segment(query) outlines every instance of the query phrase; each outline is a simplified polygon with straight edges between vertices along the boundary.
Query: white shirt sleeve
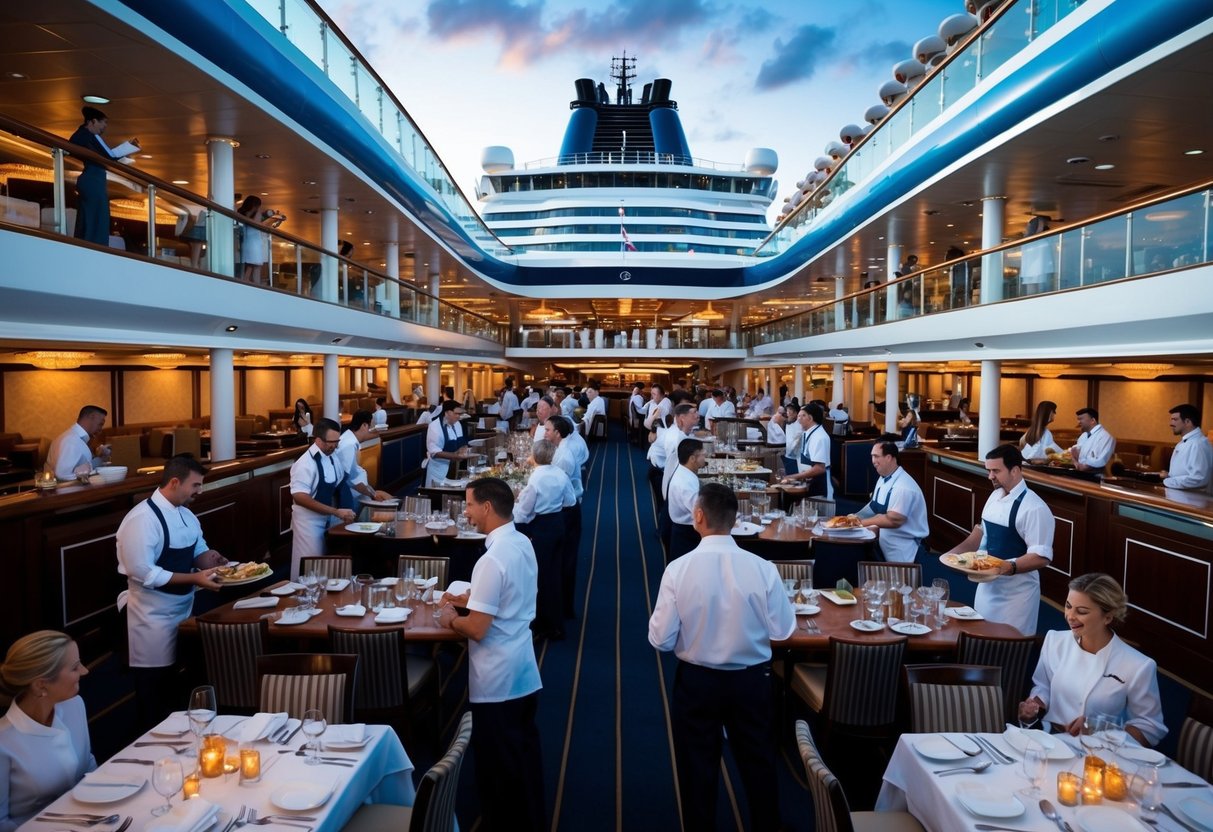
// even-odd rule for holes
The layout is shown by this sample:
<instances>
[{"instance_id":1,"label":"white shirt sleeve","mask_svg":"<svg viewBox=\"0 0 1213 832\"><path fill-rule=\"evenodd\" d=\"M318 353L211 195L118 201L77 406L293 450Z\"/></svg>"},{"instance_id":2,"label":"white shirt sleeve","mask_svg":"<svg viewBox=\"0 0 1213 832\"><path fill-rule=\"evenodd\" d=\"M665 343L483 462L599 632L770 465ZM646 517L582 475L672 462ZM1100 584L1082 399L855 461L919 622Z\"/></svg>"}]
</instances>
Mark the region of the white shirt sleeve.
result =
<instances>
[{"instance_id":1,"label":"white shirt sleeve","mask_svg":"<svg viewBox=\"0 0 1213 832\"><path fill-rule=\"evenodd\" d=\"M1027 554L1036 554L1051 561L1053 557L1053 544L1055 528L1055 520L1051 510L1038 496L1033 501L1034 493L1029 491L1029 497L1025 497L1016 518L1016 531L1027 545Z\"/></svg>"},{"instance_id":2,"label":"white shirt sleeve","mask_svg":"<svg viewBox=\"0 0 1213 832\"><path fill-rule=\"evenodd\" d=\"M519 494L513 509L513 519L516 524L527 523L534 519L535 513L536 491L535 486L529 482Z\"/></svg>"},{"instance_id":3,"label":"white shirt sleeve","mask_svg":"<svg viewBox=\"0 0 1213 832\"><path fill-rule=\"evenodd\" d=\"M673 576L678 571L667 567L661 581L657 602L650 620L648 637L651 645L659 651L668 652L674 649L680 630L680 621L677 610Z\"/></svg>"},{"instance_id":4,"label":"white shirt sleeve","mask_svg":"<svg viewBox=\"0 0 1213 832\"><path fill-rule=\"evenodd\" d=\"M290 494L301 493L313 495L316 489L319 473L315 461L311 458L315 450L310 449L292 465L290 481Z\"/></svg>"},{"instance_id":5,"label":"white shirt sleeve","mask_svg":"<svg viewBox=\"0 0 1213 832\"><path fill-rule=\"evenodd\" d=\"M501 594L505 577L501 564L494 558L481 557L475 569L467 609L496 617L501 607Z\"/></svg>"}]
</instances>

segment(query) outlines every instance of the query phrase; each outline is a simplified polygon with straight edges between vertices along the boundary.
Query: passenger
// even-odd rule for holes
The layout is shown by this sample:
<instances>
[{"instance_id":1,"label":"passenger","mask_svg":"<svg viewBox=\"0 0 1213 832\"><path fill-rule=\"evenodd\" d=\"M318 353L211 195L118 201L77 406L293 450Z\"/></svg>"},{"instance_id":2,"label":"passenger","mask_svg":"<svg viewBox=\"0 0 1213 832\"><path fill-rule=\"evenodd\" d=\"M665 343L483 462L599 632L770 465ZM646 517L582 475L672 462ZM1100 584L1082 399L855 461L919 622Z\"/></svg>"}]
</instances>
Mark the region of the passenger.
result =
<instances>
[{"instance_id":1,"label":"passenger","mask_svg":"<svg viewBox=\"0 0 1213 832\"><path fill-rule=\"evenodd\" d=\"M380 396L375 399L374 409L372 415L372 427L377 430L381 430L386 428L388 415L385 408L386 400L385 396Z\"/></svg>"},{"instance_id":2,"label":"passenger","mask_svg":"<svg viewBox=\"0 0 1213 832\"><path fill-rule=\"evenodd\" d=\"M1074 446L1069 449L1069 453L1074 461L1078 470L1099 470L1104 468L1113 457L1117 440L1099 423L1099 413L1095 408L1085 407L1076 411L1078 427L1082 432Z\"/></svg>"},{"instance_id":3,"label":"passenger","mask_svg":"<svg viewBox=\"0 0 1213 832\"><path fill-rule=\"evenodd\" d=\"M1110 575L1091 572L1071 580L1064 610L1068 631L1049 631L1045 636L1030 695L1019 707L1019 721L1029 728L1044 719L1052 731L1078 736L1100 713L1122 719L1125 730L1142 746L1155 746L1167 733L1162 713L1155 661L1123 642L1111 627L1125 619L1128 601L1122 588Z\"/></svg>"},{"instance_id":4,"label":"passenger","mask_svg":"<svg viewBox=\"0 0 1213 832\"><path fill-rule=\"evenodd\" d=\"M109 445L99 445L97 455L93 454L89 444L101 431L106 421L107 411L99 406L86 405L79 411L76 423L53 440L48 451L47 463L53 470L57 479L61 481L74 480L78 473L91 471L99 466L108 464L111 450Z\"/></svg>"},{"instance_id":5,"label":"passenger","mask_svg":"<svg viewBox=\"0 0 1213 832\"><path fill-rule=\"evenodd\" d=\"M0 832L12 832L74 786L97 765L91 749L85 705L79 694L79 679L90 671L81 661L78 645L66 634L46 629L24 636L11 644L0 670L0 690L10 704L0 723Z\"/></svg>"},{"instance_id":6,"label":"passenger","mask_svg":"<svg viewBox=\"0 0 1213 832\"><path fill-rule=\"evenodd\" d=\"M1173 451L1167 470L1161 472L1164 487L1209 492L1213 470L1213 448L1201 429L1201 411L1191 404L1180 404L1170 410L1170 424L1173 434L1183 437Z\"/></svg>"},{"instance_id":7,"label":"passenger","mask_svg":"<svg viewBox=\"0 0 1213 832\"><path fill-rule=\"evenodd\" d=\"M1055 239L1049 238L1027 243L1022 246L1021 265L1019 276L1021 296L1036 294L1053 288L1056 270L1056 264L1054 247ZM1030 220L1023 234L1025 238L1048 232L1051 218L1047 216L1037 215Z\"/></svg>"},{"instance_id":8,"label":"passenger","mask_svg":"<svg viewBox=\"0 0 1213 832\"><path fill-rule=\"evenodd\" d=\"M308 402L302 398L298 398L295 403L292 421L297 432L310 438L313 431L313 412Z\"/></svg>"},{"instance_id":9,"label":"passenger","mask_svg":"<svg viewBox=\"0 0 1213 832\"><path fill-rule=\"evenodd\" d=\"M962 425L972 425L972 420L968 413L970 406L970 399L966 397L967 398L962 398L958 404L958 419Z\"/></svg>"},{"instance_id":10,"label":"passenger","mask_svg":"<svg viewBox=\"0 0 1213 832\"><path fill-rule=\"evenodd\" d=\"M1047 425L1053 421L1058 407L1055 402L1045 400L1038 403L1031 423L1028 429L1021 438L1019 445L1024 460L1036 460L1046 458L1049 453L1064 453L1063 449L1055 442L1052 434Z\"/></svg>"}]
</instances>

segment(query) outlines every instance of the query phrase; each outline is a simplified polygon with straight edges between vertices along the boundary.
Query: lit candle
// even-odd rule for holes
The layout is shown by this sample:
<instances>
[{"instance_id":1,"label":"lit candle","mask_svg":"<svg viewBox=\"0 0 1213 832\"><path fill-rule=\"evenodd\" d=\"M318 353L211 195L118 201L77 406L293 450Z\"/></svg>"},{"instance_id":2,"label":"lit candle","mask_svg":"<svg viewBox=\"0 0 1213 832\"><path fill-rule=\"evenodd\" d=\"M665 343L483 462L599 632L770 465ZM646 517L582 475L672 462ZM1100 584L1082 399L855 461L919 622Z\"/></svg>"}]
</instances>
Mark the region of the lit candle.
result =
<instances>
[{"instance_id":1,"label":"lit candle","mask_svg":"<svg viewBox=\"0 0 1213 832\"><path fill-rule=\"evenodd\" d=\"M258 750L251 748L242 748L240 751L240 779L241 783L255 783L259 781L261 776L260 765L260 755Z\"/></svg>"},{"instance_id":2,"label":"lit candle","mask_svg":"<svg viewBox=\"0 0 1213 832\"><path fill-rule=\"evenodd\" d=\"M1077 806L1079 798L1080 778L1076 773L1068 771L1063 771L1058 774L1057 784L1058 794L1058 799L1061 804L1067 806Z\"/></svg>"},{"instance_id":3,"label":"lit candle","mask_svg":"<svg viewBox=\"0 0 1213 832\"><path fill-rule=\"evenodd\" d=\"M203 738L199 761L202 776L210 778L218 777L224 774L224 763L226 755L226 743L220 735L208 735Z\"/></svg>"},{"instance_id":4,"label":"lit candle","mask_svg":"<svg viewBox=\"0 0 1213 832\"><path fill-rule=\"evenodd\" d=\"M1127 783L1123 772L1114 764L1108 764L1105 769L1103 783L1103 796L1112 801L1121 801L1127 796Z\"/></svg>"},{"instance_id":5,"label":"lit candle","mask_svg":"<svg viewBox=\"0 0 1213 832\"><path fill-rule=\"evenodd\" d=\"M188 799L199 796L200 790L200 776L196 771L184 778L183 785L183 798Z\"/></svg>"},{"instance_id":6,"label":"lit candle","mask_svg":"<svg viewBox=\"0 0 1213 832\"><path fill-rule=\"evenodd\" d=\"M1084 782L1082 789L1082 801L1083 805L1096 805L1102 803L1102 795L1100 787L1095 785Z\"/></svg>"},{"instance_id":7,"label":"lit candle","mask_svg":"<svg viewBox=\"0 0 1213 832\"><path fill-rule=\"evenodd\" d=\"M240 756L230 755L225 757L224 764L224 770L225 776L239 771L241 764Z\"/></svg>"}]
</instances>

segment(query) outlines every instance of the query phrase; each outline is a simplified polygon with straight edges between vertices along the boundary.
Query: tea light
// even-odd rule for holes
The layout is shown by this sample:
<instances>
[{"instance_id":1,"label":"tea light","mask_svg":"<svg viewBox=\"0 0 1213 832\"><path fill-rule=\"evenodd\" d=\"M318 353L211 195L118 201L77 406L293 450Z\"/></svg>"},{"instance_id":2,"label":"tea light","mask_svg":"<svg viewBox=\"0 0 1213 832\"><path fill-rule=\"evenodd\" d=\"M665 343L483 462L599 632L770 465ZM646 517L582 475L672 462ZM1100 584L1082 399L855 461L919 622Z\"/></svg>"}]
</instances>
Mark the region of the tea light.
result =
<instances>
[{"instance_id":1,"label":"tea light","mask_svg":"<svg viewBox=\"0 0 1213 832\"><path fill-rule=\"evenodd\" d=\"M1084 781L1082 788L1081 801L1083 805L1097 805L1102 803L1102 790L1100 786L1095 784Z\"/></svg>"},{"instance_id":2,"label":"tea light","mask_svg":"<svg viewBox=\"0 0 1213 832\"><path fill-rule=\"evenodd\" d=\"M1123 772L1114 764L1108 764L1105 769L1103 780L1103 796L1112 801L1122 801L1127 795L1127 780Z\"/></svg>"},{"instance_id":3,"label":"tea light","mask_svg":"<svg viewBox=\"0 0 1213 832\"><path fill-rule=\"evenodd\" d=\"M197 772L193 772L184 778L183 785L183 799L188 799L199 796L200 791L200 784L201 778Z\"/></svg>"},{"instance_id":4,"label":"tea light","mask_svg":"<svg viewBox=\"0 0 1213 832\"><path fill-rule=\"evenodd\" d=\"M226 743L220 735L208 735L203 737L199 760L199 764L202 776L210 778L218 777L224 774L224 765L226 754Z\"/></svg>"},{"instance_id":5,"label":"tea light","mask_svg":"<svg viewBox=\"0 0 1213 832\"><path fill-rule=\"evenodd\" d=\"M242 748L240 751L240 783L254 783L259 782L261 774L260 761L260 755L258 750L251 748Z\"/></svg>"},{"instance_id":6,"label":"tea light","mask_svg":"<svg viewBox=\"0 0 1213 832\"><path fill-rule=\"evenodd\" d=\"M224 764L224 771L225 775L230 775L240 770L241 764L240 756L230 755L225 757Z\"/></svg>"},{"instance_id":7,"label":"tea light","mask_svg":"<svg viewBox=\"0 0 1213 832\"><path fill-rule=\"evenodd\" d=\"M1077 806L1079 798L1080 779L1078 774L1068 771L1063 771L1058 774L1057 783L1058 799L1061 804L1067 806Z\"/></svg>"}]
</instances>

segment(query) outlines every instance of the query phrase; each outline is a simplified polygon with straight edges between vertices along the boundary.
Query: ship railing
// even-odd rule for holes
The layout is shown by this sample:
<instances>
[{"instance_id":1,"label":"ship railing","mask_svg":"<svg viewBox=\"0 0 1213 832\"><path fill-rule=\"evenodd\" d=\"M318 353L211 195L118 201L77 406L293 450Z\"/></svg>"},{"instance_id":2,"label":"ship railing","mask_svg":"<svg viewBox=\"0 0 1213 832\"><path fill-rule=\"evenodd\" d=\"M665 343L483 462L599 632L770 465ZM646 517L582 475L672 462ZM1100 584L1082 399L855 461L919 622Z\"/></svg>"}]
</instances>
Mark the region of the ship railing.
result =
<instances>
[{"instance_id":1,"label":"ship railing","mask_svg":"<svg viewBox=\"0 0 1213 832\"><path fill-rule=\"evenodd\" d=\"M931 123L1017 54L1081 5L1073 0L1009 0L971 34L966 44L928 72L925 79L889 112L869 134L854 145L823 182L807 193L756 251L756 256L765 257L781 253L802 236L825 209L856 184L861 184L917 133Z\"/></svg>"},{"instance_id":2,"label":"ship railing","mask_svg":"<svg viewBox=\"0 0 1213 832\"><path fill-rule=\"evenodd\" d=\"M109 248L220 278L241 280L269 291L276 291L503 343L506 335L502 325L381 272L274 227L273 218L257 221L129 165L98 155L47 132L0 114L0 184L6 195L0 197L0 226L31 229L64 238L73 238L76 203L66 197L85 161L105 168L110 192L123 191L123 196L110 199L110 215L129 233L110 237ZM244 262L264 259L262 266Z\"/></svg>"},{"instance_id":3,"label":"ship railing","mask_svg":"<svg viewBox=\"0 0 1213 832\"><path fill-rule=\"evenodd\" d=\"M561 155L528 162L523 165L522 170L531 170L565 166L588 165L656 165L692 167L729 172L744 172L744 165L731 165L679 154L657 153L653 151L627 150L591 152Z\"/></svg>"},{"instance_id":4,"label":"ship railing","mask_svg":"<svg viewBox=\"0 0 1213 832\"><path fill-rule=\"evenodd\" d=\"M1072 291L1124 280L1137 279L1213 263L1213 182L1207 182L1123 209L959 258L821 304L811 309L744 329L744 343L747 348L878 325L926 315Z\"/></svg>"},{"instance_id":5,"label":"ship railing","mask_svg":"<svg viewBox=\"0 0 1213 832\"><path fill-rule=\"evenodd\" d=\"M565 320L560 322L535 322L523 324L511 333L509 346L523 348L580 350L585 351L627 353L675 351L683 352L700 350L739 349L738 333L725 326L712 326L708 321L666 323L661 327L641 325L629 326L618 323L594 322L584 325L574 321Z\"/></svg>"}]
</instances>

